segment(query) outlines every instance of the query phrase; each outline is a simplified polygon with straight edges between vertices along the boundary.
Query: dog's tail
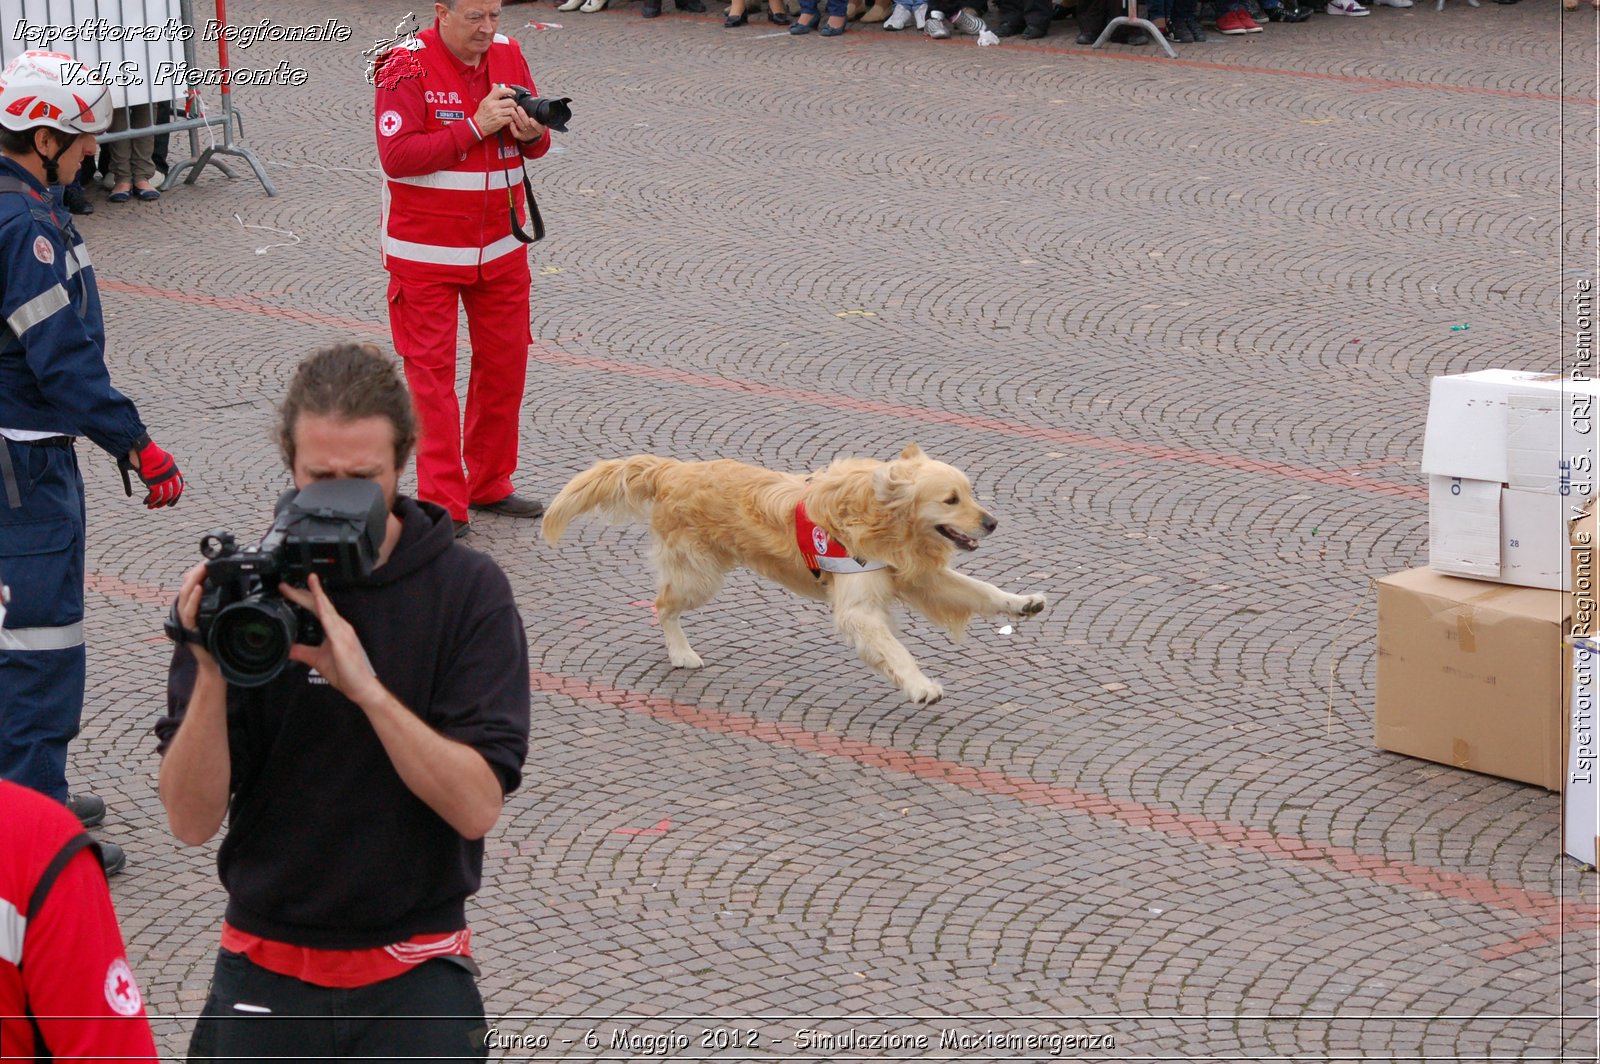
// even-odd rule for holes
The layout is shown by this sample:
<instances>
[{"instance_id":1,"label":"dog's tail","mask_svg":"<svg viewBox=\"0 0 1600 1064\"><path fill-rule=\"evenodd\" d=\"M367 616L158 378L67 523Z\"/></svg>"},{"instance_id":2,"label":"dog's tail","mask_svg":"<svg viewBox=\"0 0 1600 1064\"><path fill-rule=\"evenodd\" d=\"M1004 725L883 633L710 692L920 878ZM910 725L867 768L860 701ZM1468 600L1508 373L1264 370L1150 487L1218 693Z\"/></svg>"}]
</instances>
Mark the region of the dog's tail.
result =
<instances>
[{"instance_id":1,"label":"dog's tail","mask_svg":"<svg viewBox=\"0 0 1600 1064\"><path fill-rule=\"evenodd\" d=\"M659 478L665 472L683 464L675 459L642 454L619 459L601 461L572 479L552 500L542 519L542 535L547 542L556 544L572 519L597 510L603 518L613 523L645 522L649 520L650 506L657 496Z\"/></svg>"}]
</instances>

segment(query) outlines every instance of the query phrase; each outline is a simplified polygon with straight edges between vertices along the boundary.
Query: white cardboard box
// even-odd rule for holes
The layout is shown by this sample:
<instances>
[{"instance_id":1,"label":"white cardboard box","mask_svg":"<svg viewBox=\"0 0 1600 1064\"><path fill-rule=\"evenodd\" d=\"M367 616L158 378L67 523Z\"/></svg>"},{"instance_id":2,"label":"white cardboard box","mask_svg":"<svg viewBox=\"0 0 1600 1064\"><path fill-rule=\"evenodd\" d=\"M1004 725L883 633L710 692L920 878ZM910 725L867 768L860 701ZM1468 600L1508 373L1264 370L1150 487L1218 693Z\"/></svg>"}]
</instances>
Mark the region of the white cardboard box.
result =
<instances>
[{"instance_id":1,"label":"white cardboard box","mask_svg":"<svg viewBox=\"0 0 1600 1064\"><path fill-rule=\"evenodd\" d=\"M1430 477L1430 567L1445 574L1553 590L1567 590L1570 586L1570 549L1567 541L1570 497L1553 492L1504 487L1492 482L1437 476Z\"/></svg>"},{"instance_id":2,"label":"white cardboard box","mask_svg":"<svg viewBox=\"0 0 1600 1064\"><path fill-rule=\"evenodd\" d=\"M1600 382L1566 380L1559 375L1503 370L1488 370L1433 379L1422 463L1430 484L1430 568L1452 575L1554 590L1569 588L1570 558L1567 541L1568 504L1579 500L1571 494L1573 452L1590 452L1594 442L1571 431L1575 395L1600 396Z\"/></svg>"},{"instance_id":3,"label":"white cardboard box","mask_svg":"<svg viewBox=\"0 0 1600 1064\"><path fill-rule=\"evenodd\" d=\"M1597 740L1600 736L1600 686L1596 682L1600 664L1600 643L1588 638L1573 638L1572 643L1572 704L1564 796L1563 834L1565 853L1591 866L1596 866L1600 832L1600 789L1597 785Z\"/></svg>"},{"instance_id":4,"label":"white cardboard box","mask_svg":"<svg viewBox=\"0 0 1600 1064\"><path fill-rule=\"evenodd\" d=\"M1570 589L1571 555L1568 542L1569 497L1553 492L1510 487L1503 489L1501 496L1501 582L1524 586L1564 591Z\"/></svg>"},{"instance_id":5,"label":"white cardboard box","mask_svg":"<svg viewBox=\"0 0 1600 1064\"><path fill-rule=\"evenodd\" d=\"M1502 485L1498 482L1432 474L1429 478L1430 553L1429 566L1436 571L1450 575L1499 581L1501 574L1502 531L1501 512Z\"/></svg>"},{"instance_id":6,"label":"white cardboard box","mask_svg":"<svg viewBox=\"0 0 1600 1064\"><path fill-rule=\"evenodd\" d=\"M1493 369L1432 379L1424 448L1422 472L1433 475L1492 482L1532 490L1558 490L1565 472L1562 465L1571 450L1590 442L1572 434L1568 426L1573 393L1600 398L1600 382L1566 380L1560 375Z\"/></svg>"}]
</instances>

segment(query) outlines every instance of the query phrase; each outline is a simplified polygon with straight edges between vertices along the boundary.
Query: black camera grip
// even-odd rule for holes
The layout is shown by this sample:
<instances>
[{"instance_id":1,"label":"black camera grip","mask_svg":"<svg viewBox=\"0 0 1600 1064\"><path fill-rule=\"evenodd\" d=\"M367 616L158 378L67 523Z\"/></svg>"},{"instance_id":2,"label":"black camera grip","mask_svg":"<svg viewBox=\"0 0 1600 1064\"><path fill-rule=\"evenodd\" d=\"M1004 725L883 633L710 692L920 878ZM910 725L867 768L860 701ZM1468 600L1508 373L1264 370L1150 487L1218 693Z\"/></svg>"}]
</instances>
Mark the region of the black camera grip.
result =
<instances>
[{"instance_id":1,"label":"black camera grip","mask_svg":"<svg viewBox=\"0 0 1600 1064\"><path fill-rule=\"evenodd\" d=\"M179 604L175 601L169 609L169 613L163 624L163 629L167 637L177 645L193 644L204 647L205 641L200 632L196 630L183 627L178 615Z\"/></svg>"}]
</instances>

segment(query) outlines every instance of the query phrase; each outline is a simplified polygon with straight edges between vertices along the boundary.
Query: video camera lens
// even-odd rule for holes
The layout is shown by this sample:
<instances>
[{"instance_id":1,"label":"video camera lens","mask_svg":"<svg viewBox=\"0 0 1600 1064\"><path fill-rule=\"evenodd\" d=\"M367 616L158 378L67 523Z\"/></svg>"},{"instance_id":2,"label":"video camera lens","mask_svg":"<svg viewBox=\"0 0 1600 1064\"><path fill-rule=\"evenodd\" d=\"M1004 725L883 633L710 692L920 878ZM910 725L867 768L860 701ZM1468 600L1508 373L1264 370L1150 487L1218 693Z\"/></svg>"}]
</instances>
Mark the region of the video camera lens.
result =
<instances>
[{"instance_id":1,"label":"video camera lens","mask_svg":"<svg viewBox=\"0 0 1600 1064\"><path fill-rule=\"evenodd\" d=\"M254 596L223 608L217 615L208 636L207 645L226 681L242 687L253 687L268 683L280 673L288 661L289 649L297 640L300 626L295 607L281 599Z\"/></svg>"}]
</instances>

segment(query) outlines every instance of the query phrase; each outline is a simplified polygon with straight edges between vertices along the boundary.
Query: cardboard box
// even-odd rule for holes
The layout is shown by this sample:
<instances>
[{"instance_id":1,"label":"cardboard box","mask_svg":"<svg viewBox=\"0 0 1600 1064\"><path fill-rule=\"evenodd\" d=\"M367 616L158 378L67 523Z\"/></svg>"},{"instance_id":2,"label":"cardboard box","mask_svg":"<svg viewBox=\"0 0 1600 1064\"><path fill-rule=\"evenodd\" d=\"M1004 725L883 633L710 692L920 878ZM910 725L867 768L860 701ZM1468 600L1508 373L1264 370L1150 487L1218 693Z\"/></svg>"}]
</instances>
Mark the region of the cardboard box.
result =
<instances>
[{"instance_id":1,"label":"cardboard box","mask_svg":"<svg viewBox=\"0 0 1600 1064\"><path fill-rule=\"evenodd\" d=\"M1507 487L1489 482L1437 476L1430 478L1430 568L1444 574L1559 591L1572 588L1571 557L1567 540L1568 498L1557 493Z\"/></svg>"},{"instance_id":2,"label":"cardboard box","mask_svg":"<svg viewBox=\"0 0 1600 1064\"><path fill-rule=\"evenodd\" d=\"M1378 644L1375 742L1379 748L1560 791L1565 773L1563 743L1568 727L1570 669L1565 665L1571 598L1568 592L1526 588L1446 576L1421 567L1378 580Z\"/></svg>"},{"instance_id":3,"label":"cardboard box","mask_svg":"<svg viewBox=\"0 0 1600 1064\"><path fill-rule=\"evenodd\" d=\"M1432 379L1422 467L1425 474L1490 482L1537 491L1557 491L1571 472L1563 467L1572 449L1584 449L1588 441L1570 430L1575 394L1600 398L1600 381L1578 381L1551 374L1493 369Z\"/></svg>"},{"instance_id":4,"label":"cardboard box","mask_svg":"<svg viewBox=\"0 0 1600 1064\"><path fill-rule=\"evenodd\" d=\"M1573 578L1565 536L1574 482L1573 454L1589 451L1593 443L1571 428L1578 396L1600 397L1600 383L1518 371L1489 370L1433 379L1422 466L1430 479L1430 566L1442 573L1553 590L1569 590ZM1578 481L1594 474L1580 473Z\"/></svg>"},{"instance_id":5,"label":"cardboard box","mask_svg":"<svg viewBox=\"0 0 1600 1064\"><path fill-rule=\"evenodd\" d=\"M1600 847L1600 788L1597 784L1597 742L1600 738L1600 685L1596 681L1600 666L1600 640L1576 638L1571 641L1573 677L1572 705L1568 743L1563 810L1564 853L1591 866L1597 865L1597 851Z\"/></svg>"},{"instance_id":6,"label":"cardboard box","mask_svg":"<svg viewBox=\"0 0 1600 1064\"><path fill-rule=\"evenodd\" d=\"M1429 498L1430 568L1451 575L1498 581L1501 573L1502 532L1501 509L1502 484L1496 482L1435 475L1429 477Z\"/></svg>"}]
</instances>

